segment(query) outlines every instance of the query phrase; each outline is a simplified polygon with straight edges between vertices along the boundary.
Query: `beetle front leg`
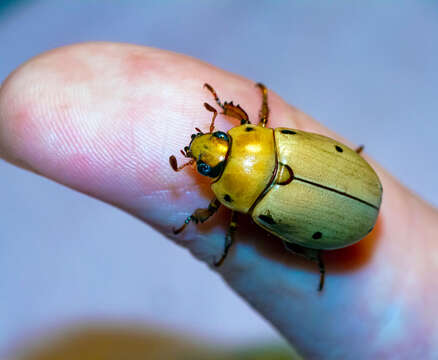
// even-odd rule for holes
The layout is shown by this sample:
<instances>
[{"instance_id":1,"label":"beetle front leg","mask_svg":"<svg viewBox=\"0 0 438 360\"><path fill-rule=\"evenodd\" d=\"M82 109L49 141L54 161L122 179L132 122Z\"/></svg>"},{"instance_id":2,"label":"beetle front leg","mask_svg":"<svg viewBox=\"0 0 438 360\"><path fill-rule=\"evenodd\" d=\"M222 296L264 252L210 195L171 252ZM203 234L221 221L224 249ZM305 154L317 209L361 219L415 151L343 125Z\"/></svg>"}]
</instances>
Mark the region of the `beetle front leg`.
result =
<instances>
[{"instance_id":1,"label":"beetle front leg","mask_svg":"<svg viewBox=\"0 0 438 360\"><path fill-rule=\"evenodd\" d=\"M283 241L285 248L290 252L294 254L305 258L309 260L318 264L320 275L320 279L318 288L318 292L323 290L325 279L325 266L322 257L322 251L320 250L308 248L289 242Z\"/></svg>"},{"instance_id":2,"label":"beetle front leg","mask_svg":"<svg viewBox=\"0 0 438 360\"><path fill-rule=\"evenodd\" d=\"M204 85L212 94L217 104L221 107L223 111L222 114L238 119L240 121L241 125L246 124L250 124L249 118L247 114L240 105L234 105L233 102L229 102L222 103L216 93L212 86L206 83Z\"/></svg>"},{"instance_id":3,"label":"beetle front leg","mask_svg":"<svg viewBox=\"0 0 438 360\"><path fill-rule=\"evenodd\" d=\"M269 108L267 100L267 88L262 84L257 82L256 87L257 85L260 89L262 93L262 106L259 113L259 126L265 127L269 117Z\"/></svg>"},{"instance_id":4,"label":"beetle front leg","mask_svg":"<svg viewBox=\"0 0 438 360\"><path fill-rule=\"evenodd\" d=\"M202 223L206 221L217 211L220 206L220 203L215 197L209 204L208 208L200 208L195 210L193 214L187 217L184 223L180 228L176 229L173 228L173 232L175 235L181 233L190 222L194 222L195 224Z\"/></svg>"},{"instance_id":5,"label":"beetle front leg","mask_svg":"<svg viewBox=\"0 0 438 360\"><path fill-rule=\"evenodd\" d=\"M213 264L217 267L221 266L225 259L228 253L229 249L233 243L234 238L234 234L237 228L237 213L233 211L231 216L231 220L228 231L226 235L225 241L224 250L222 257L215 263Z\"/></svg>"}]
</instances>

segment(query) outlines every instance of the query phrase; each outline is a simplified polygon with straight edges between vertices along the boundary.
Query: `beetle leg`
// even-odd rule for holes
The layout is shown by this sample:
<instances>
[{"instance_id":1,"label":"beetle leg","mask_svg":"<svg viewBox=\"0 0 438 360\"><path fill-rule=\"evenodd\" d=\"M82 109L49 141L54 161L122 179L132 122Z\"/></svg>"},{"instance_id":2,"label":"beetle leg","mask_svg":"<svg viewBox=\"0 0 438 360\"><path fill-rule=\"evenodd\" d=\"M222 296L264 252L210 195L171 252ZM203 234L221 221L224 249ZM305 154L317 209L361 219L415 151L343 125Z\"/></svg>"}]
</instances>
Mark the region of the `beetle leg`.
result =
<instances>
[{"instance_id":1,"label":"beetle leg","mask_svg":"<svg viewBox=\"0 0 438 360\"><path fill-rule=\"evenodd\" d=\"M319 284L318 291L322 291L324 286L325 278L325 266L322 257L322 251L320 250L317 251L318 265L320 273L320 280Z\"/></svg>"},{"instance_id":2,"label":"beetle leg","mask_svg":"<svg viewBox=\"0 0 438 360\"><path fill-rule=\"evenodd\" d=\"M320 275L320 279L318 289L318 291L322 291L324 286L325 276L325 268L324 263L322 257L322 251L320 250L308 248L289 242L283 241L285 248L290 252L294 254L305 258L310 261L315 262L318 264Z\"/></svg>"},{"instance_id":3,"label":"beetle leg","mask_svg":"<svg viewBox=\"0 0 438 360\"><path fill-rule=\"evenodd\" d=\"M211 134L214 130L214 123L217 116L217 110L210 105L211 104L205 103L204 102L204 106L208 111L213 112L213 115L210 126L209 131Z\"/></svg>"},{"instance_id":4,"label":"beetle leg","mask_svg":"<svg viewBox=\"0 0 438 360\"><path fill-rule=\"evenodd\" d=\"M237 228L237 213L233 211L231 216L231 220L228 231L226 235L225 242L224 251L220 259L215 263L213 264L217 267L218 267L222 264L226 257L228 253L229 249L233 243L234 238L234 234Z\"/></svg>"},{"instance_id":5,"label":"beetle leg","mask_svg":"<svg viewBox=\"0 0 438 360\"><path fill-rule=\"evenodd\" d=\"M265 127L269 117L269 109L267 101L267 88L262 84L257 82L256 87L257 85L260 89L262 93L262 106L259 113L259 126Z\"/></svg>"},{"instance_id":6,"label":"beetle leg","mask_svg":"<svg viewBox=\"0 0 438 360\"><path fill-rule=\"evenodd\" d=\"M233 102L228 102L222 103L216 93L212 86L206 83L204 85L212 94L217 104L221 107L223 111L222 114L238 119L240 121L241 125L246 124L250 124L249 118L247 114L240 105L234 105Z\"/></svg>"},{"instance_id":7,"label":"beetle leg","mask_svg":"<svg viewBox=\"0 0 438 360\"><path fill-rule=\"evenodd\" d=\"M355 150L357 154L361 154L362 150L363 152L364 146L365 145L361 145Z\"/></svg>"},{"instance_id":8,"label":"beetle leg","mask_svg":"<svg viewBox=\"0 0 438 360\"><path fill-rule=\"evenodd\" d=\"M173 228L173 234L177 234L181 233L190 222L194 222L195 224L202 223L206 221L217 211L220 206L220 203L215 197L209 204L208 208L200 208L195 210L194 213L187 217L183 225L177 229Z\"/></svg>"}]
</instances>

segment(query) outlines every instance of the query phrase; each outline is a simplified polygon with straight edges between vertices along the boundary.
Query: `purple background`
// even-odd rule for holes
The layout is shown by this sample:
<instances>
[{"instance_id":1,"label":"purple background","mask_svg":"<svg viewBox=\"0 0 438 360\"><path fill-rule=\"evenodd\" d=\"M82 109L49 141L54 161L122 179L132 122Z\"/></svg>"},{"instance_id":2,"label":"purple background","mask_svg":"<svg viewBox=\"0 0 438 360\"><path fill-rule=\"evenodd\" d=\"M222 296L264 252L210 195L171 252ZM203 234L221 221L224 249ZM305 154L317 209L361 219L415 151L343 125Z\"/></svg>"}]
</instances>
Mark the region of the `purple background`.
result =
<instances>
[{"instance_id":1,"label":"purple background","mask_svg":"<svg viewBox=\"0 0 438 360\"><path fill-rule=\"evenodd\" d=\"M28 58L52 48L77 42L100 40L136 43L185 53L268 85L287 100L354 142L366 144L366 152L377 159L405 184L436 205L438 201L437 179L438 7L437 2L415 1L311 1L173 1L152 2L128 1L79 1L47 0L19 2L0 7L0 80ZM0 350L26 336L58 326L94 319L133 321L175 330L184 330L213 341L238 343L280 338L275 331L223 283L221 279L190 255L143 224L118 210L54 183L1 162L0 253Z\"/></svg>"}]
</instances>

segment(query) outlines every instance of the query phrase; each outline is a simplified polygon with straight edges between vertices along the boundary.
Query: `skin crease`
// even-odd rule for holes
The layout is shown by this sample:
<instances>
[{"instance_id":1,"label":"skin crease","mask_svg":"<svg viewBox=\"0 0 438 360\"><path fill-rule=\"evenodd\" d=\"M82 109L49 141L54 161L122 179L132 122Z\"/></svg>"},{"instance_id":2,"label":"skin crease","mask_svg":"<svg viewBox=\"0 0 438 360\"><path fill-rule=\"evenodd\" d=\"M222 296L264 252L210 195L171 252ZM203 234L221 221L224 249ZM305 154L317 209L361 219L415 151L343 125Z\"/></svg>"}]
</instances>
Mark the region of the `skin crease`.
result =
<instances>
[{"instance_id":1,"label":"skin crease","mask_svg":"<svg viewBox=\"0 0 438 360\"><path fill-rule=\"evenodd\" d=\"M212 116L202 105L206 101L217 108L209 92L201 87L205 81L213 86L222 100L233 100L244 108L254 124L261 104L261 94L251 81L223 71L192 58L160 50L124 44L90 43L60 48L34 58L12 73L0 89L0 154L5 160L123 209L149 224L188 249L199 259L211 265L221 254L230 213L222 208L211 221L199 226L191 225L181 235L173 236L171 229L179 226L196 207L206 207L213 196L209 186L210 180L188 167L177 174L168 165L168 157L174 153L180 164L186 160L178 152L189 143L194 127L207 131ZM438 231L438 211L414 195L364 154L379 175L384 189L382 206L376 227L365 239L348 248L324 253L327 272L325 288L321 294L316 291L319 275L315 265L285 252L280 241L253 224L246 216L239 215L236 241L222 267L217 270L228 284L279 330L304 357L309 359L434 358L438 356L438 336L437 279L438 261L436 235ZM355 147L269 91L270 119L268 127L289 127L323 134ZM226 131L238 124L220 114L216 121L216 130Z\"/></svg>"}]
</instances>

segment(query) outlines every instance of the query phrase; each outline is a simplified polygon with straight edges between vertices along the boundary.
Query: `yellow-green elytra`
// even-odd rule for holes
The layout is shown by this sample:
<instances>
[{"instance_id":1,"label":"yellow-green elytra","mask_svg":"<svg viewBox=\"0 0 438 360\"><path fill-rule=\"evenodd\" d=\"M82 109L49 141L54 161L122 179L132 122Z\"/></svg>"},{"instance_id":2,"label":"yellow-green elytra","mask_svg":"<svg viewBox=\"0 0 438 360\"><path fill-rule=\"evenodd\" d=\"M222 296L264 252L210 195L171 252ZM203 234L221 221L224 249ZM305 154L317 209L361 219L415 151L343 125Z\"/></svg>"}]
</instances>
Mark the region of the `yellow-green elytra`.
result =
<instances>
[{"instance_id":1,"label":"yellow-green elytra","mask_svg":"<svg viewBox=\"0 0 438 360\"><path fill-rule=\"evenodd\" d=\"M213 215L221 204L232 210L232 218L225 242L224 252L215 265L222 265L233 240L233 234L237 227L236 212L250 215L256 224L283 240L288 250L305 256L309 259L318 262L321 275L319 289L323 288L325 271L320 251L346 247L365 237L373 228L376 222L382 198L382 186L374 170L360 155L361 147L356 151L328 137L299 130L286 128L273 129L265 127L268 120L267 89L261 84L257 84L262 91L263 99L258 125L250 124L247 114L241 107L232 103L221 103L212 86L205 84L225 114L240 120L240 124L226 133L214 130L214 121L218 113L211 105L204 103L205 108L214 114L208 134L198 130L181 153L191 161L178 168L175 156L170 156L170 164L176 172L187 165L196 164L199 173L212 178L211 187L215 195L208 208L196 210L175 233L181 232L189 222L203 222Z\"/></svg>"}]
</instances>

